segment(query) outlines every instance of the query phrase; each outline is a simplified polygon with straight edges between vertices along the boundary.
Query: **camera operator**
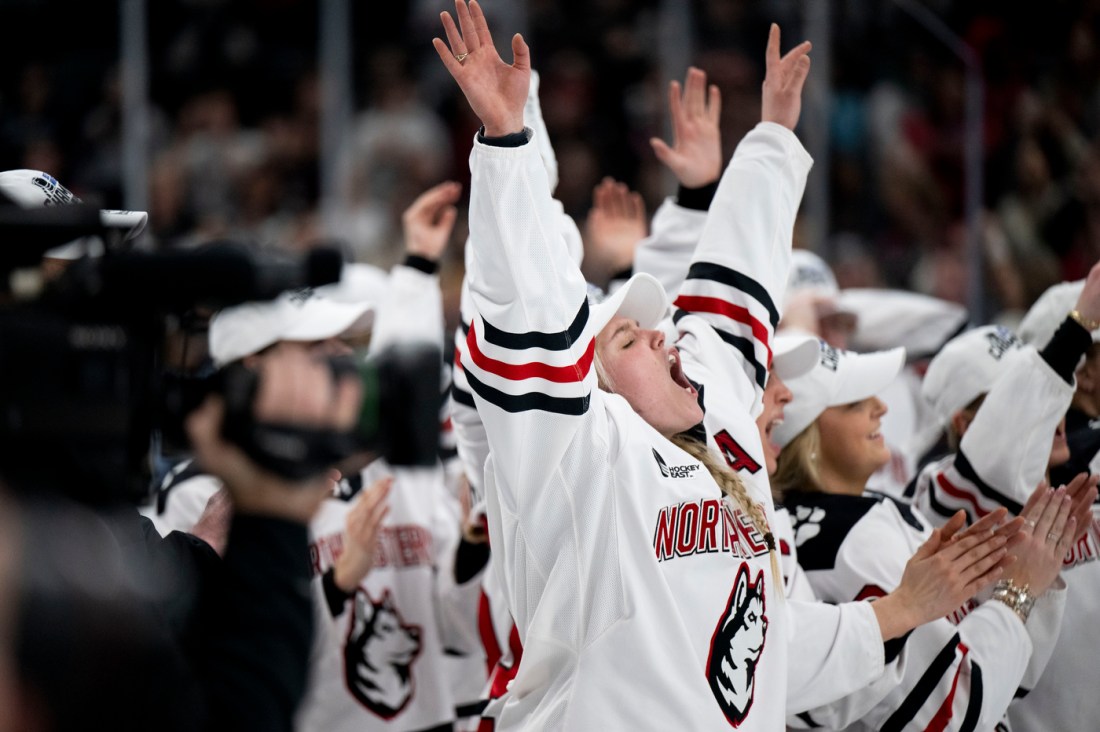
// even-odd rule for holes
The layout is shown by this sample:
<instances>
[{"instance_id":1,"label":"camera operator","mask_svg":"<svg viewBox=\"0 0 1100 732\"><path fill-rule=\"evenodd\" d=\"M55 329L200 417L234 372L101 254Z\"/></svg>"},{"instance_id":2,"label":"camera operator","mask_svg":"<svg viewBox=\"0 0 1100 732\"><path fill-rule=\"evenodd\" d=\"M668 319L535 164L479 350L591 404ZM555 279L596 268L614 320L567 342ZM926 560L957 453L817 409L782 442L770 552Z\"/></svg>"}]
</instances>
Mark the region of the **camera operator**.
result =
<instances>
[{"instance_id":1,"label":"camera operator","mask_svg":"<svg viewBox=\"0 0 1100 732\"><path fill-rule=\"evenodd\" d=\"M208 565L196 622L184 639L176 635L155 591L145 585L153 556L161 551L180 552L180 534L160 542L150 537L147 556L118 538L132 529L107 525L108 519L59 501L22 500L23 545L16 579L18 588L16 729L70 730L86 728L89 723L114 730L165 729L289 730L295 707L304 690L312 627L306 556L308 522L333 485L332 473L292 482L264 470L220 436L225 406L220 396L212 396L188 418L187 428L197 459L228 488L234 507L224 558L214 570ZM321 431L349 429L357 419L361 387L353 375L335 380L326 364L297 349L275 347L258 366L259 381L254 411L256 422L289 425Z\"/></svg>"},{"instance_id":2,"label":"camera operator","mask_svg":"<svg viewBox=\"0 0 1100 732\"><path fill-rule=\"evenodd\" d=\"M294 348L273 347L248 375L247 401L227 403L221 394L210 394L184 425L196 458L225 485L233 505L223 560L201 539L177 532L163 538L125 501L143 481L137 466L148 451L153 400L159 397L154 366L160 315L204 293L266 297L272 282L334 281L295 265L263 261L232 247L215 256L132 257L109 251L144 225L145 213L89 211L50 175L34 171L0 172L0 195L22 209L60 206L55 217L3 210L4 274L23 266L39 286L0 302L0 379L4 452L0 454L0 729L62 731L92 728L118 730L288 730L305 686L312 627L306 525L339 476L327 466L338 458L359 418L365 390L384 400L379 388L364 389L356 373L335 373L326 360ZM308 450L291 471L276 471L252 443L242 449L224 437L232 420L256 433L279 437L284 447L330 446L328 450ZM101 233L102 262L85 259L72 268L56 268L52 282L44 261L68 255L44 250L79 235L81 252L88 253L96 244L82 237ZM176 281L189 273L211 276L192 288ZM120 314L119 303L138 313Z\"/></svg>"},{"instance_id":3,"label":"camera operator","mask_svg":"<svg viewBox=\"0 0 1100 732\"><path fill-rule=\"evenodd\" d=\"M474 581L459 588L453 569L459 539L457 506L445 488L443 470L434 460L410 466L379 458L361 472L353 469L310 524L309 556L318 630L311 660L309 689L297 718L299 730L390 730L394 732L451 730L455 712L446 653L456 649L468 651L467 638L453 631L457 606L476 605L478 586ZM211 356L220 368L263 361L274 346L339 357L350 353L349 342L363 343L368 327L373 354L399 343L441 343L443 336L442 301L435 269L455 222L454 202L461 191L457 184L445 183L422 194L404 216L408 260L393 269L383 287L373 280L366 292L356 286L358 270L347 271L339 287L287 293L270 303L250 303L216 313L209 328ZM163 530L183 530L206 535L211 511L216 508L219 479L208 474L199 455L172 472L158 494L156 524ZM429 392L439 387L442 364L437 357L434 374L426 374L423 385ZM396 431L389 414L381 414L380 431Z\"/></svg>"}]
</instances>

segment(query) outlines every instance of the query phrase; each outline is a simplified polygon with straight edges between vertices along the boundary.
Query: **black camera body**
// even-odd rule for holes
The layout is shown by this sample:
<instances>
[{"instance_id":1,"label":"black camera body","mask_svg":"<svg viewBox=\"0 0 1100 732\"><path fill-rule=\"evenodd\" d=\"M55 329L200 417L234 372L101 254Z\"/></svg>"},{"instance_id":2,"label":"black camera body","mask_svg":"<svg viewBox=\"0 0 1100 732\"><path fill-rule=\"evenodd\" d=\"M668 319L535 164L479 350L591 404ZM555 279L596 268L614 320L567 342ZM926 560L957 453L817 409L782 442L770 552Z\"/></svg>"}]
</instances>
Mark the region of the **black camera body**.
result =
<instances>
[{"instance_id":1,"label":"black camera body","mask_svg":"<svg viewBox=\"0 0 1100 732\"><path fill-rule=\"evenodd\" d=\"M53 490L86 503L137 502L147 496L154 469L150 439L155 432L181 437L184 416L212 389L224 394L229 406L226 433L264 466L295 479L316 466L288 455L268 455L255 439L269 427L250 422L255 375L220 373L213 378L195 379L168 371L161 359L168 323L197 308L212 310L250 301L272 299L285 290L319 286L339 281L343 261L336 250L319 249L302 258L258 251L235 242L215 242L193 250L155 253L119 250L109 245L103 257L78 259L33 297L4 296L0 304L0 477L15 490ZM313 443L316 459L373 450L396 464L431 464L437 455L440 351L436 348L397 348L359 366L364 380L364 415L354 436L288 434ZM40 210L0 209L0 273L8 281L13 268L37 265L44 250L80 236L99 235L109 239L96 211L79 204Z\"/></svg>"}]
</instances>

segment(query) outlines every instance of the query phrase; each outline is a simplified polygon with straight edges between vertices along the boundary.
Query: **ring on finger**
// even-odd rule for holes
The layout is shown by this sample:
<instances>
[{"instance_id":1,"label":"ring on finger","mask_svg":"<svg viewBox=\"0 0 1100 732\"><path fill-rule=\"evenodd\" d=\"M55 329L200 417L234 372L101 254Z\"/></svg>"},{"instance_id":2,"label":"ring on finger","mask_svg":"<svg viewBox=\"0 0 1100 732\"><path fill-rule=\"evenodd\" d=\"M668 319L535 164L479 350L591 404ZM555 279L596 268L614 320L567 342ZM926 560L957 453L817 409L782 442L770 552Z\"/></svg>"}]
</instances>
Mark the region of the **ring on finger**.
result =
<instances>
[{"instance_id":1,"label":"ring on finger","mask_svg":"<svg viewBox=\"0 0 1100 732\"><path fill-rule=\"evenodd\" d=\"M460 54L455 54L455 58L458 62L462 62L469 56L469 52L465 52Z\"/></svg>"},{"instance_id":2,"label":"ring on finger","mask_svg":"<svg viewBox=\"0 0 1100 732\"><path fill-rule=\"evenodd\" d=\"M1059 535L1052 531L1047 533L1046 540L1049 541L1054 541L1059 539Z\"/></svg>"}]
</instances>

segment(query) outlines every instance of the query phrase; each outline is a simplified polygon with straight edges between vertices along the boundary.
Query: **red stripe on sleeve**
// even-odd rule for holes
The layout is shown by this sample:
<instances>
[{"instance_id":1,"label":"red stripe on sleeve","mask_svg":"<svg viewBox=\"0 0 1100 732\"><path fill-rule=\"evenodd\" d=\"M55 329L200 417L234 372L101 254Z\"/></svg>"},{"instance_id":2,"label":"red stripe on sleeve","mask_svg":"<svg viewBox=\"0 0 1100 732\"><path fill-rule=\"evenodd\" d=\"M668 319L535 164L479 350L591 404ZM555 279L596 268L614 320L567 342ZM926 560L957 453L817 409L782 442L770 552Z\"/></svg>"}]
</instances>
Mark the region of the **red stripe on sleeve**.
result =
<instances>
[{"instance_id":1,"label":"red stripe on sleeve","mask_svg":"<svg viewBox=\"0 0 1100 732\"><path fill-rule=\"evenodd\" d=\"M943 473L936 474L936 480L945 493L957 499L965 501L971 504L974 508L975 514L978 518L982 518L989 513L978 504L975 498L963 490L953 485L948 481Z\"/></svg>"},{"instance_id":2,"label":"red stripe on sleeve","mask_svg":"<svg viewBox=\"0 0 1100 732\"><path fill-rule=\"evenodd\" d=\"M722 316L749 326L755 339L763 345L767 353L766 363L770 365L772 361L772 351L770 347L768 328L745 308L718 298L700 296L680 295L675 301L675 306L686 311L695 313L704 312Z\"/></svg>"},{"instance_id":3,"label":"red stripe on sleeve","mask_svg":"<svg viewBox=\"0 0 1100 732\"><path fill-rule=\"evenodd\" d=\"M574 365L555 367L539 362L530 362L522 364L512 364L488 357L481 352L478 346L475 328L471 328L467 338L467 343L473 363L483 370L501 377L515 381L531 378L540 378L557 383L572 383L582 381L587 375L593 361L595 340L591 339L584 354Z\"/></svg>"},{"instance_id":4,"label":"red stripe on sleeve","mask_svg":"<svg viewBox=\"0 0 1100 732\"><path fill-rule=\"evenodd\" d=\"M956 691L960 673L962 668L962 664L968 652L968 647L964 644L960 642L957 647L961 653L952 684L951 689L941 706L926 728L924 732L944 732L953 715L953 701Z\"/></svg>"}]
</instances>

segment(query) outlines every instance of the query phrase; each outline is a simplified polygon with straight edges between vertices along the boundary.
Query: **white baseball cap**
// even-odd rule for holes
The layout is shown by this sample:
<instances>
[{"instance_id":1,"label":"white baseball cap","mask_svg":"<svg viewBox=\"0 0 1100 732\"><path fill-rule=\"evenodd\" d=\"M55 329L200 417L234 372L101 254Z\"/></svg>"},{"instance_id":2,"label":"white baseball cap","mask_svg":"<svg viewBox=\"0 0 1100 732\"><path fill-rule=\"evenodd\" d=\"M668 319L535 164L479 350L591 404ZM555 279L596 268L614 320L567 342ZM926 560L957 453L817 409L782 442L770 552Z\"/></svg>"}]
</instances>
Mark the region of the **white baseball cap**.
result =
<instances>
[{"instance_id":1,"label":"white baseball cap","mask_svg":"<svg viewBox=\"0 0 1100 732\"><path fill-rule=\"evenodd\" d=\"M771 371L779 377L784 383L802 376L810 372L818 362L821 348L821 342L816 336L791 329L777 335L773 342L773 357Z\"/></svg>"},{"instance_id":2,"label":"white baseball cap","mask_svg":"<svg viewBox=\"0 0 1100 732\"><path fill-rule=\"evenodd\" d=\"M1021 340L1040 349L1045 347L1070 311L1074 310L1085 284L1084 279L1071 282L1065 282L1054 285L1047 289L1032 306L1021 321L1018 328L1018 335ZM1100 329L1092 332L1093 342L1100 342Z\"/></svg>"},{"instance_id":3,"label":"white baseball cap","mask_svg":"<svg viewBox=\"0 0 1100 732\"><path fill-rule=\"evenodd\" d=\"M593 326L593 333L597 334L617 315L637 321L642 329L655 329L667 315L669 305L668 299L663 287L653 276L646 273L637 273L618 289L597 304L590 304L590 321Z\"/></svg>"},{"instance_id":4,"label":"white baseball cap","mask_svg":"<svg viewBox=\"0 0 1100 732\"><path fill-rule=\"evenodd\" d=\"M789 296L801 291L811 290L821 295L836 298L839 293L839 288L834 274L828 264L818 255L808 250L802 249L793 249L791 255L791 261L787 285L787 292Z\"/></svg>"},{"instance_id":5,"label":"white baseball cap","mask_svg":"<svg viewBox=\"0 0 1100 732\"><path fill-rule=\"evenodd\" d=\"M0 192L18 206L25 209L80 203L80 199L75 196L54 177L44 172L25 169L19 169L0 172ZM148 217L147 211L100 210L100 221L104 227L122 230L124 239L133 239L144 230ZM77 259L85 253L102 253L102 243L97 241L93 244L84 239L78 240L47 251L44 257L60 259Z\"/></svg>"},{"instance_id":6,"label":"white baseball cap","mask_svg":"<svg viewBox=\"0 0 1100 732\"><path fill-rule=\"evenodd\" d=\"M970 330L950 340L930 362L921 386L922 395L932 408L936 416L945 426L954 415L981 395L989 391L998 377L1024 347L1023 342L1009 329L1003 326L987 325Z\"/></svg>"},{"instance_id":7,"label":"white baseball cap","mask_svg":"<svg viewBox=\"0 0 1100 732\"><path fill-rule=\"evenodd\" d=\"M784 381L794 397L784 409L784 422L773 429L772 438L780 447L784 447L809 426L828 408L860 401L880 393L897 377L905 362L905 348L861 354L837 349L820 342L820 357L811 370L802 376Z\"/></svg>"},{"instance_id":8,"label":"white baseball cap","mask_svg":"<svg viewBox=\"0 0 1100 732\"><path fill-rule=\"evenodd\" d=\"M209 333L210 355L219 367L256 353L280 341L317 341L343 335L355 335L369 330L373 319L373 308L369 302L352 303L338 302L313 289L305 289L285 292L272 301L247 303L222 310L215 314L210 322Z\"/></svg>"},{"instance_id":9,"label":"white baseball cap","mask_svg":"<svg viewBox=\"0 0 1100 732\"><path fill-rule=\"evenodd\" d=\"M793 301L808 298L812 299L819 317L834 315L845 315L854 319L857 315L841 303L839 287L833 271L823 258L813 252L803 249L793 249L791 257L791 261L786 290L784 296L783 312L790 311Z\"/></svg>"},{"instance_id":10,"label":"white baseball cap","mask_svg":"<svg viewBox=\"0 0 1100 732\"><path fill-rule=\"evenodd\" d=\"M344 262L341 272L341 278L339 282L318 288L318 294L340 303L380 303L386 298L390 287L390 273L383 269L370 264Z\"/></svg>"}]
</instances>

